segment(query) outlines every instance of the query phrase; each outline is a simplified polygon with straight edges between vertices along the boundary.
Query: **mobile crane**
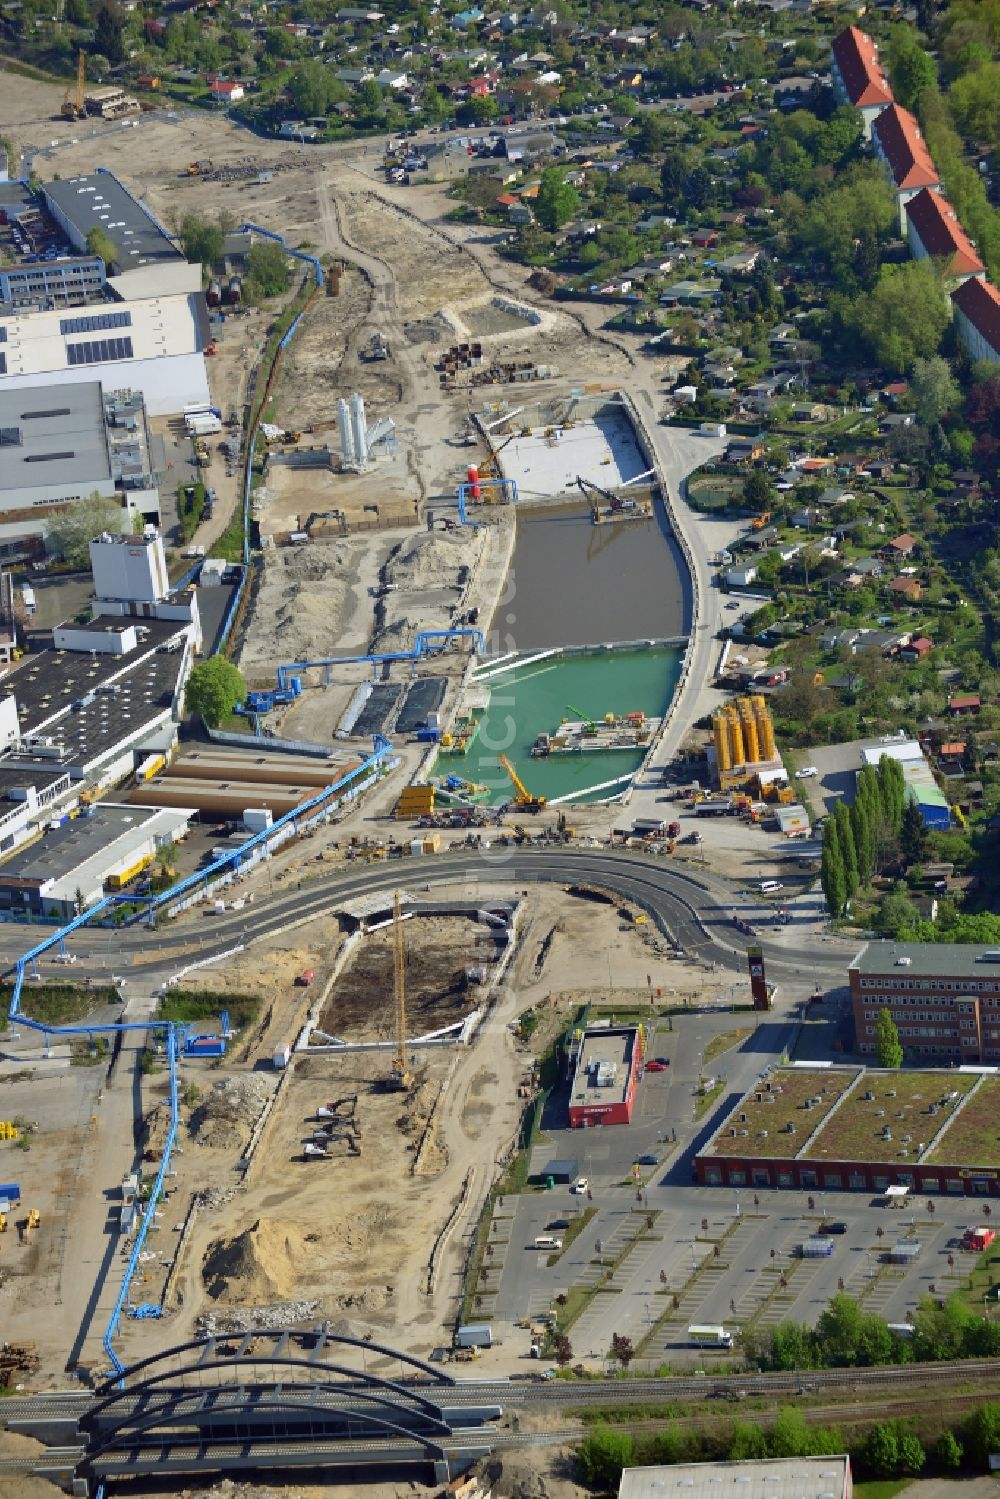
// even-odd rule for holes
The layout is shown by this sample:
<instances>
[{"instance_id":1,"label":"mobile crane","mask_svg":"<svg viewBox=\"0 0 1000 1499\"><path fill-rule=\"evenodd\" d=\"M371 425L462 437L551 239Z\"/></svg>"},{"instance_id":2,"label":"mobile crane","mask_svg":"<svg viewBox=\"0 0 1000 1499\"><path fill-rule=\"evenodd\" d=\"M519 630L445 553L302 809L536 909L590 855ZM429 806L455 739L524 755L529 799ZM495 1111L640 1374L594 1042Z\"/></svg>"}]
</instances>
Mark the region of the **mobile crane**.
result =
<instances>
[{"instance_id":1,"label":"mobile crane","mask_svg":"<svg viewBox=\"0 0 1000 1499\"><path fill-rule=\"evenodd\" d=\"M75 89L71 91L67 90L60 111L63 118L71 120L76 120L84 117L86 113L84 97L85 81L85 50L80 49L78 55L77 73Z\"/></svg>"},{"instance_id":2,"label":"mobile crane","mask_svg":"<svg viewBox=\"0 0 1000 1499\"><path fill-rule=\"evenodd\" d=\"M536 812L542 809L546 803L545 797L534 796L528 791L511 762L505 754L499 754L499 762L510 778L515 791L515 806L527 811Z\"/></svg>"},{"instance_id":3,"label":"mobile crane","mask_svg":"<svg viewBox=\"0 0 1000 1499\"><path fill-rule=\"evenodd\" d=\"M597 725L590 717L572 704L565 705L569 711L575 713L582 723L582 730L584 734L589 737L596 735L597 731Z\"/></svg>"}]
</instances>

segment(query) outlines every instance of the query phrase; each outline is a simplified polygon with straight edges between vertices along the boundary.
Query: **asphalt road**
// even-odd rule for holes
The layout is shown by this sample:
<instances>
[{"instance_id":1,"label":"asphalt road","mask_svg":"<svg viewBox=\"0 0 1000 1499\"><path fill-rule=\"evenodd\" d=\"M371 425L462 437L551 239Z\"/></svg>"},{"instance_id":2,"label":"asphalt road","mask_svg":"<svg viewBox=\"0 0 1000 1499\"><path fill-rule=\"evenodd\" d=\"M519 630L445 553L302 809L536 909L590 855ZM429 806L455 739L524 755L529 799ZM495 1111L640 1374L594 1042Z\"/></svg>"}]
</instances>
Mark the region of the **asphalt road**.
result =
<instances>
[{"instance_id":1,"label":"asphalt road","mask_svg":"<svg viewBox=\"0 0 1000 1499\"><path fill-rule=\"evenodd\" d=\"M86 929L76 934L70 943L81 959L73 974L106 974L118 965L132 976L164 972L195 944L200 958L224 952L240 941L270 936L310 915L318 916L362 895L403 887L415 894L438 883L462 883L467 899L502 887L521 888L537 883L586 884L600 887L646 911L688 958L725 967L744 964L746 945L731 920L735 909L752 924L770 913L763 905L737 896L734 890L708 873L693 873L631 852L574 848L530 849L498 847L446 853L418 864L389 862L345 868L271 896L256 892L252 906L216 917L209 906L154 931L143 925L122 929ZM769 974L775 978L842 982L849 949L832 941L819 948L813 939L800 953L762 937ZM12 966L29 944L38 940L39 927L0 929L0 961Z\"/></svg>"}]
</instances>

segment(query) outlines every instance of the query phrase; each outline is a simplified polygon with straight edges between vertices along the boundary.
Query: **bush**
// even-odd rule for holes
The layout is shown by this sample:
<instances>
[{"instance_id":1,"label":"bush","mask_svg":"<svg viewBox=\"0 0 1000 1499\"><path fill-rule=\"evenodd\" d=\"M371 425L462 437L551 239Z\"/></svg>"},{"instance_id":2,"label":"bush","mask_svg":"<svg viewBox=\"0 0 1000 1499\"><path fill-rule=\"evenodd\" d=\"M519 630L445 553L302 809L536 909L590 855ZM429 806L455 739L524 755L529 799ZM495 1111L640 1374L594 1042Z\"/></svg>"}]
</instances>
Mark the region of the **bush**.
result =
<instances>
[{"instance_id":1,"label":"bush","mask_svg":"<svg viewBox=\"0 0 1000 1499\"><path fill-rule=\"evenodd\" d=\"M623 1469L633 1464L635 1453L635 1443L630 1435L605 1426L596 1429L582 1442L578 1455L580 1474L585 1483L599 1489L617 1492Z\"/></svg>"}]
</instances>

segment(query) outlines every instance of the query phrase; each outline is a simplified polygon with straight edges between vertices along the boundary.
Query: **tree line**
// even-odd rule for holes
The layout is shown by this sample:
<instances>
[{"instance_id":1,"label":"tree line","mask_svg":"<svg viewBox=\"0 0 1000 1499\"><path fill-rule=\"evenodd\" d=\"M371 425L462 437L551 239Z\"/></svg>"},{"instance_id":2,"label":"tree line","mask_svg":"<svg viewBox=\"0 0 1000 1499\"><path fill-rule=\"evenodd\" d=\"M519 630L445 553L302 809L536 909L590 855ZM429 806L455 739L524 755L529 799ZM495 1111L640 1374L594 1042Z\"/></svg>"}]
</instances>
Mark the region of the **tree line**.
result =
<instances>
[{"instance_id":1,"label":"tree line","mask_svg":"<svg viewBox=\"0 0 1000 1499\"><path fill-rule=\"evenodd\" d=\"M786 1320L771 1329L748 1332L745 1341L748 1362L770 1371L804 1370L837 1367L867 1367L914 1362L936 1362L1000 1356L1000 1324L983 1320L955 1294L941 1302L930 1296L923 1297L914 1312L911 1334L899 1334L879 1315L865 1312L853 1298L841 1292L834 1296L814 1327Z\"/></svg>"},{"instance_id":2,"label":"tree line","mask_svg":"<svg viewBox=\"0 0 1000 1499\"><path fill-rule=\"evenodd\" d=\"M821 869L821 882L828 908L834 918L842 916L858 889L866 885L882 867L897 844L912 843L917 833L913 825L915 815L923 834L923 822L916 804L907 801L905 781L900 763L884 754L877 767L865 766L859 774L855 800L850 807L840 799L824 828Z\"/></svg>"}]
</instances>

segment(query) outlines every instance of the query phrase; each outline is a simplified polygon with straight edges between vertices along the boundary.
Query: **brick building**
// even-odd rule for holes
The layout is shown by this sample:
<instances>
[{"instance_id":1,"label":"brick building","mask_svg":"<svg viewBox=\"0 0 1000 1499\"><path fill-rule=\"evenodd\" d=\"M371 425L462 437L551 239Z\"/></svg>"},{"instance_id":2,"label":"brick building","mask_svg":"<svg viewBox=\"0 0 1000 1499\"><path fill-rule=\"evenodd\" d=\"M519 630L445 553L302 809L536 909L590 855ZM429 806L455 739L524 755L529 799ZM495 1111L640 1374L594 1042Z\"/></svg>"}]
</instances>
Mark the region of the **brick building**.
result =
<instances>
[{"instance_id":1,"label":"brick building","mask_svg":"<svg viewBox=\"0 0 1000 1499\"><path fill-rule=\"evenodd\" d=\"M630 1123L644 1049L644 1031L642 1026L595 1026L585 1031L580 1039L570 1091L569 1122L573 1129Z\"/></svg>"},{"instance_id":2,"label":"brick building","mask_svg":"<svg viewBox=\"0 0 1000 1499\"><path fill-rule=\"evenodd\" d=\"M863 1054L875 1054L875 1028L880 1011L888 1006L907 1056L932 1059L936 1063L1000 1063L1000 949L970 945L946 944L907 944L877 941L865 944L848 969L855 1030L855 1048Z\"/></svg>"}]
</instances>

